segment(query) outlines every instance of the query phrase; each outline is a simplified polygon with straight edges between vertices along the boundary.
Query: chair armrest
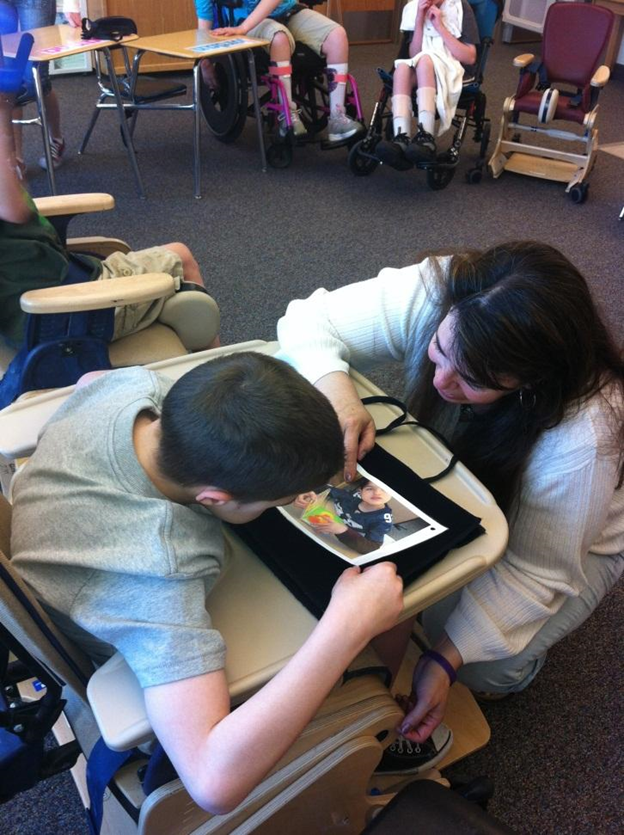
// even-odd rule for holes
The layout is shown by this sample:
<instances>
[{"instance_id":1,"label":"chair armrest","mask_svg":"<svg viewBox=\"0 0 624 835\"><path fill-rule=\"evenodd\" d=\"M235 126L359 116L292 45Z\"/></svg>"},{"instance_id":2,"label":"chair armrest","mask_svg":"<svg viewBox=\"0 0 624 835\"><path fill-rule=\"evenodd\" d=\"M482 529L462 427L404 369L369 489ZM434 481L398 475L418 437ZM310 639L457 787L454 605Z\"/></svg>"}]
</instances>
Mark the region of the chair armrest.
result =
<instances>
[{"instance_id":1,"label":"chair armrest","mask_svg":"<svg viewBox=\"0 0 624 835\"><path fill-rule=\"evenodd\" d=\"M87 687L87 696L102 737L109 748L116 751L124 751L149 741L154 737L146 712L143 691L137 678L120 653L116 653L90 677Z\"/></svg>"},{"instance_id":2,"label":"chair armrest","mask_svg":"<svg viewBox=\"0 0 624 835\"><path fill-rule=\"evenodd\" d=\"M121 239L103 237L105 236L91 236L89 237L71 238L66 241L65 248L71 252L93 254L103 260L113 253L118 252L127 253L131 251L131 246Z\"/></svg>"},{"instance_id":3,"label":"chair armrest","mask_svg":"<svg viewBox=\"0 0 624 835\"><path fill-rule=\"evenodd\" d=\"M605 86L608 81L610 77L610 69L606 65L602 65L597 69L592 78L590 82L591 86L594 87L601 88Z\"/></svg>"},{"instance_id":4,"label":"chair armrest","mask_svg":"<svg viewBox=\"0 0 624 835\"><path fill-rule=\"evenodd\" d=\"M72 215L96 212L114 209L115 203L113 196L105 193L86 193L44 197L35 199L34 202L39 214L48 217Z\"/></svg>"},{"instance_id":5,"label":"chair armrest","mask_svg":"<svg viewBox=\"0 0 624 835\"><path fill-rule=\"evenodd\" d=\"M534 59L534 54L525 53L515 57L513 60L513 66L517 68L523 68L531 64Z\"/></svg>"},{"instance_id":6,"label":"chair armrest","mask_svg":"<svg viewBox=\"0 0 624 835\"><path fill-rule=\"evenodd\" d=\"M129 304L145 302L171 295L179 288L179 280L165 273L152 273L144 275L125 277L45 288L26 292L20 297L20 306L25 312L33 314L62 313L102 309L112 307L121 307Z\"/></svg>"}]
</instances>

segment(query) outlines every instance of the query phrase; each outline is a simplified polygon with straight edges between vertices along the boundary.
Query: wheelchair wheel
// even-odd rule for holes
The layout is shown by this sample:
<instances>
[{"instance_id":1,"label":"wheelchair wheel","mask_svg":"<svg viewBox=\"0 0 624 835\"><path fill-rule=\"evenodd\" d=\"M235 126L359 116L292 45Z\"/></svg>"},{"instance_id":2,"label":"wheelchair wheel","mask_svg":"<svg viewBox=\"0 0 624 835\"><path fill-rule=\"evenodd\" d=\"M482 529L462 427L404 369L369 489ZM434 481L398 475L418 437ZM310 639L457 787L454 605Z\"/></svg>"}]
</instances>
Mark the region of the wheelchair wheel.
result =
<instances>
[{"instance_id":1,"label":"wheelchair wheel","mask_svg":"<svg viewBox=\"0 0 624 835\"><path fill-rule=\"evenodd\" d=\"M574 186L573 186L569 193L571 199L573 203L578 204L582 204L586 201L588 194L589 187L589 183L580 183Z\"/></svg>"},{"instance_id":2,"label":"wheelchair wheel","mask_svg":"<svg viewBox=\"0 0 624 835\"><path fill-rule=\"evenodd\" d=\"M348 165L353 174L357 176L367 176L373 173L379 164L379 160L375 159L371 155L374 146L365 139L355 143L351 148L348 155Z\"/></svg>"},{"instance_id":3,"label":"wheelchair wheel","mask_svg":"<svg viewBox=\"0 0 624 835\"><path fill-rule=\"evenodd\" d=\"M432 167L427 169L426 175L428 187L433 190L442 190L450 183L454 176L455 171L455 167Z\"/></svg>"},{"instance_id":4,"label":"wheelchair wheel","mask_svg":"<svg viewBox=\"0 0 624 835\"><path fill-rule=\"evenodd\" d=\"M271 167L278 169L285 169L291 165L293 157L293 149L291 144L287 142L275 142L268 147L266 153L267 161Z\"/></svg>"},{"instance_id":5,"label":"wheelchair wheel","mask_svg":"<svg viewBox=\"0 0 624 835\"><path fill-rule=\"evenodd\" d=\"M234 142L242 132L247 117L248 101L248 89L246 65L240 53L229 53L215 56L212 60L219 87L216 91L210 89L202 80L200 84L200 106L208 127L217 140L226 143Z\"/></svg>"},{"instance_id":6,"label":"wheelchair wheel","mask_svg":"<svg viewBox=\"0 0 624 835\"><path fill-rule=\"evenodd\" d=\"M481 182L483 173L481 169L476 167L469 170L466 174L466 180L468 184L477 184Z\"/></svg>"}]
</instances>

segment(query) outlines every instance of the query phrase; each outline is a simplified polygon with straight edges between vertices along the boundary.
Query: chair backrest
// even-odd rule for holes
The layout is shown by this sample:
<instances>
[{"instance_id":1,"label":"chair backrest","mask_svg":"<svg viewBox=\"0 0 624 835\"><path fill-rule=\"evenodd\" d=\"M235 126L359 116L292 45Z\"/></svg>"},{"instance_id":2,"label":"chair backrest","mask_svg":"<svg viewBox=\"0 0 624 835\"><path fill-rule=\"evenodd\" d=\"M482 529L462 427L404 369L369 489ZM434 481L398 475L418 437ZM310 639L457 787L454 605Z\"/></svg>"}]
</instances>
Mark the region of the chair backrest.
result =
<instances>
[{"instance_id":1,"label":"chair backrest","mask_svg":"<svg viewBox=\"0 0 624 835\"><path fill-rule=\"evenodd\" d=\"M600 63L611 33L614 17L610 10L586 3L562 2L551 5L546 16L543 35L542 60L549 82L563 82L582 88L587 86Z\"/></svg>"},{"instance_id":2,"label":"chair backrest","mask_svg":"<svg viewBox=\"0 0 624 835\"><path fill-rule=\"evenodd\" d=\"M86 683L93 670L92 664L81 651L60 633L36 599L30 589L12 565L9 558L10 546L11 508L5 497L0 495L0 621L5 628L28 653L50 672L55 679L69 687L86 708Z\"/></svg>"},{"instance_id":3,"label":"chair backrest","mask_svg":"<svg viewBox=\"0 0 624 835\"><path fill-rule=\"evenodd\" d=\"M13 33L17 31L19 27L19 20L16 7L11 3L7 2L7 0L0 0L0 35Z\"/></svg>"}]
</instances>

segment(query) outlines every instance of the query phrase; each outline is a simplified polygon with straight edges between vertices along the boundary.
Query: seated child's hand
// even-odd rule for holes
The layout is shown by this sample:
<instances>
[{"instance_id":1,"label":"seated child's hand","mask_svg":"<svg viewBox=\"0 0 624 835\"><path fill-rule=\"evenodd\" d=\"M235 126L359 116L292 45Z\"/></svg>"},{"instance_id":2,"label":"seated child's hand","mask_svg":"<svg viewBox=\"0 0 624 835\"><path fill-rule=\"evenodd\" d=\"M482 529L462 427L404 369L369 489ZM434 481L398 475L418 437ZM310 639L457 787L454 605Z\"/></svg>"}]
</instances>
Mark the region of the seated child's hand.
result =
<instances>
[{"instance_id":1,"label":"seated child's hand","mask_svg":"<svg viewBox=\"0 0 624 835\"><path fill-rule=\"evenodd\" d=\"M218 37L239 36L243 36L247 34L246 30L242 24L236 27L224 27L211 30L211 34Z\"/></svg>"},{"instance_id":2,"label":"seated child's hand","mask_svg":"<svg viewBox=\"0 0 624 835\"><path fill-rule=\"evenodd\" d=\"M443 24L442 15L439 8L436 6L431 6L428 10L427 14L427 18L431 21L435 29L439 32Z\"/></svg>"},{"instance_id":3,"label":"seated child's hand","mask_svg":"<svg viewBox=\"0 0 624 835\"><path fill-rule=\"evenodd\" d=\"M307 517L305 521L314 528L315 532L326 534L333 534L335 535L343 533L347 530L347 526L343 522L338 522L321 515L318 516L312 515Z\"/></svg>"},{"instance_id":4,"label":"seated child's hand","mask_svg":"<svg viewBox=\"0 0 624 835\"><path fill-rule=\"evenodd\" d=\"M317 499L317 494L312 491L298 495L297 497L293 502L293 506L302 509L306 509L310 504L314 503Z\"/></svg>"}]
</instances>

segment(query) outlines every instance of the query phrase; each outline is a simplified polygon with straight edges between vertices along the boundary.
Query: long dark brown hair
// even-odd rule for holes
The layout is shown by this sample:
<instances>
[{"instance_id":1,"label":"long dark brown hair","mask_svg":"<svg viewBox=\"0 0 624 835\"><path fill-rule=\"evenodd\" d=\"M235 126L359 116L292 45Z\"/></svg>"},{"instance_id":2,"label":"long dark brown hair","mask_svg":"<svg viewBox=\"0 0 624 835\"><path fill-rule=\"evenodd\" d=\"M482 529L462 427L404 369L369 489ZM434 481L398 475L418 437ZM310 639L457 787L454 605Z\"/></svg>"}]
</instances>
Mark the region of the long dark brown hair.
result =
<instances>
[{"instance_id":1,"label":"long dark brown hair","mask_svg":"<svg viewBox=\"0 0 624 835\"><path fill-rule=\"evenodd\" d=\"M580 408L590 398L615 384L624 398L624 361L593 302L585 279L563 254L547 244L529 241L502 244L487 250L431 260L435 265L433 286L427 287L434 309L427 326L410 347L408 358L408 406L421 421L437 423L448 406L431 385L435 368L426 355L426 347L441 321L451 312L453 316L450 355L454 366L466 381L476 386L504 390L510 377L518 381L518 389L497 401L490 408L458 424L451 442L455 452L492 492L503 509L509 511L517 492L528 457L541 433L558 425L571 408ZM622 410L612 409L614 449L620 451L620 487L623 477L624 422Z\"/></svg>"}]
</instances>

